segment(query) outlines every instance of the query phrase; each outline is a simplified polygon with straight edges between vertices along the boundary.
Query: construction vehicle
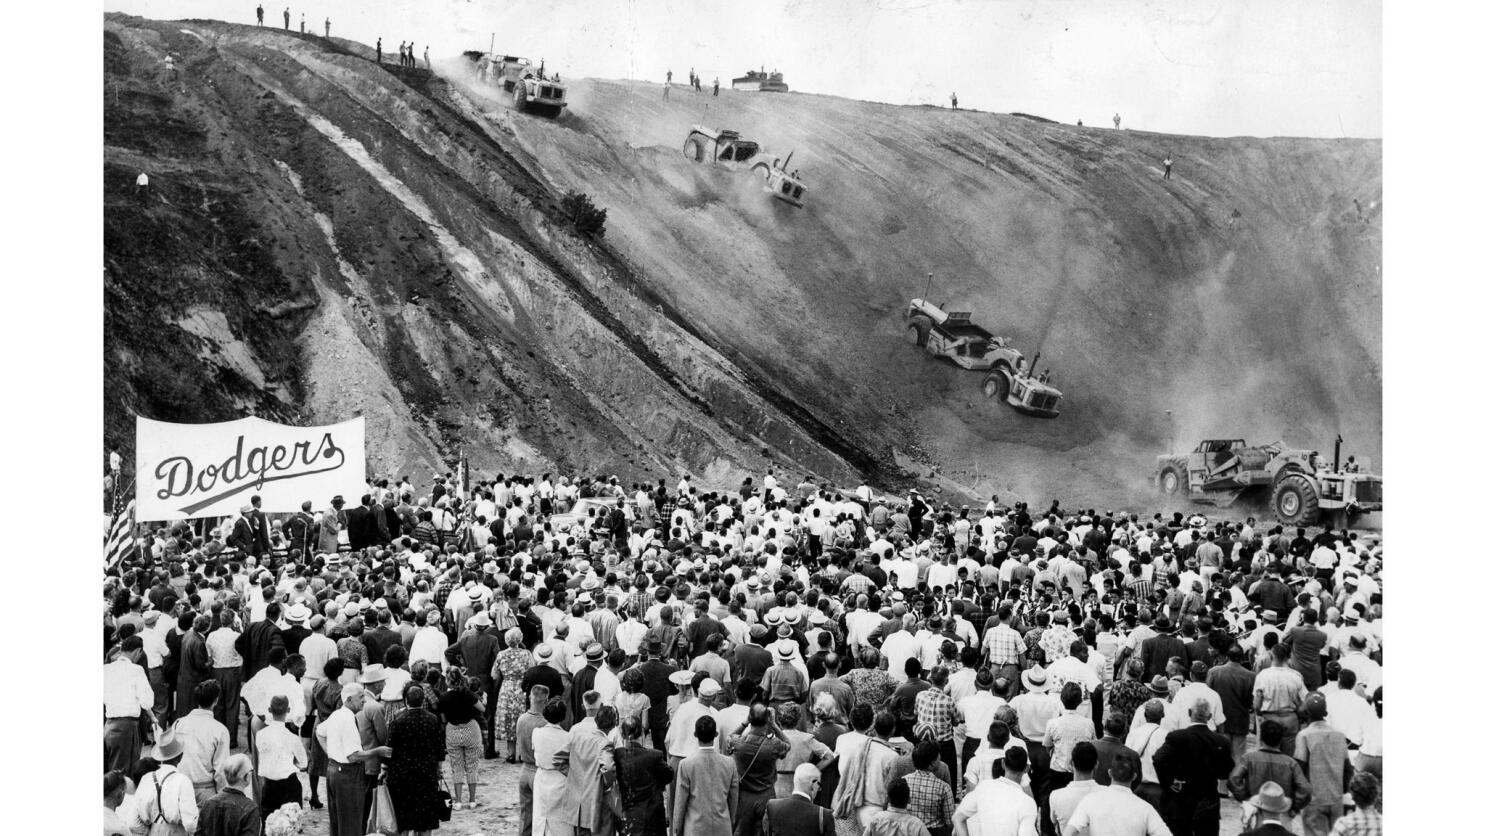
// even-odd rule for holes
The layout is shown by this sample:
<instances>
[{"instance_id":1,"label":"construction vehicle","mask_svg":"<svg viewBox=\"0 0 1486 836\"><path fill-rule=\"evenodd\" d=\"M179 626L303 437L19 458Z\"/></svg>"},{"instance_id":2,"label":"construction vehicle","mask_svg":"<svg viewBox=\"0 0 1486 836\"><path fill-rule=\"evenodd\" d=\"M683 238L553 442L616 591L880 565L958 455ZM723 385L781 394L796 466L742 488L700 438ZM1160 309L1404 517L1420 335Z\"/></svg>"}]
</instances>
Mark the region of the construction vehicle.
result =
<instances>
[{"instance_id":1,"label":"construction vehicle","mask_svg":"<svg viewBox=\"0 0 1486 836\"><path fill-rule=\"evenodd\" d=\"M759 92L789 92L789 86L784 82L783 74L777 71L770 73L765 73L761 65L759 71L748 70L744 76L732 79L731 86L733 90Z\"/></svg>"},{"instance_id":2,"label":"construction vehicle","mask_svg":"<svg viewBox=\"0 0 1486 836\"><path fill-rule=\"evenodd\" d=\"M472 51L467 51L463 54L475 67L480 81L511 95L514 106L520 111L555 118L567 107L566 85L555 76L548 77L543 63L534 68L529 58Z\"/></svg>"},{"instance_id":3,"label":"construction vehicle","mask_svg":"<svg viewBox=\"0 0 1486 836\"><path fill-rule=\"evenodd\" d=\"M916 298L911 300L908 312L907 336L911 342L936 357L945 359L964 369L988 372L982 383L982 391L993 400L1002 400L1018 411L1035 417L1054 418L1060 414L1063 393L1047 383L1046 371L1041 378L1034 376L1040 353L1028 364L1022 352L1009 346L1006 338L996 336L970 321L969 312L947 312L941 307Z\"/></svg>"},{"instance_id":4,"label":"construction vehicle","mask_svg":"<svg viewBox=\"0 0 1486 836\"><path fill-rule=\"evenodd\" d=\"M726 129L716 129L694 124L682 147L684 157L695 162L708 162L735 169L750 164L750 172L763 180L763 189L777 199L796 207L802 206L803 195L806 190L797 173L788 171L787 166L794 152L781 160L777 155L763 153L758 143L741 137L738 131Z\"/></svg>"},{"instance_id":5,"label":"construction vehicle","mask_svg":"<svg viewBox=\"0 0 1486 836\"><path fill-rule=\"evenodd\" d=\"M1243 439L1204 440L1189 454L1157 457L1157 486L1165 496L1187 496L1193 503L1227 506L1244 497L1265 498L1278 521L1283 525L1312 526L1324 518L1347 524L1363 514L1382 510L1382 478L1354 462L1338 469L1342 438L1337 436L1334 460L1321 460L1317 451L1292 448L1279 441L1251 448Z\"/></svg>"},{"instance_id":6,"label":"construction vehicle","mask_svg":"<svg viewBox=\"0 0 1486 836\"><path fill-rule=\"evenodd\" d=\"M697 162L708 162L722 164L729 167L735 167L753 160L760 150L758 143L750 140L743 139L737 131L725 129L718 130L700 125L693 125L691 131L683 144L683 154L690 160Z\"/></svg>"},{"instance_id":7,"label":"construction vehicle","mask_svg":"<svg viewBox=\"0 0 1486 836\"><path fill-rule=\"evenodd\" d=\"M803 207L803 195L806 190L798 175L798 171L790 171L787 166L792 158L792 151L782 162L776 155L770 155L753 166L752 173L762 176L764 183L763 188L775 198L795 207Z\"/></svg>"}]
</instances>

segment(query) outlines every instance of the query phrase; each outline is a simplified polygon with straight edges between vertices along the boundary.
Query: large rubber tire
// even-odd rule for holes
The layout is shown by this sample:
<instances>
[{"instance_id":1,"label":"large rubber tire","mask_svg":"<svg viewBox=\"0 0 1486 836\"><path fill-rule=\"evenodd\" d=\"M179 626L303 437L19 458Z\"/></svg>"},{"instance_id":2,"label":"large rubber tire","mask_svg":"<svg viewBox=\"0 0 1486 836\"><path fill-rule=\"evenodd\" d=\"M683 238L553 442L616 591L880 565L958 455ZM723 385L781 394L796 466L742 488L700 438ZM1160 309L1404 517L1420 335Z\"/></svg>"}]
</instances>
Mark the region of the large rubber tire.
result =
<instances>
[{"instance_id":1,"label":"large rubber tire","mask_svg":"<svg viewBox=\"0 0 1486 836\"><path fill-rule=\"evenodd\" d=\"M767 163L761 162L754 165L751 169L751 173L762 178L764 184L768 186L771 181L771 166Z\"/></svg>"},{"instance_id":2,"label":"large rubber tire","mask_svg":"<svg viewBox=\"0 0 1486 836\"><path fill-rule=\"evenodd\" d=\"M1286 476L1274 485L1271 496L1271 509L1280 524L1290 526L1310 526L1315 524L1320 516L1318 495L1310 479L1302 475L1297 474Z\"/></svg>"},{"instance_id":3,"label":"large rubber tire","mask_svg":"<svg viewBox=\"0 0 1486 836\"><path fill-rule=\"evenodd\" d=\"M517 82L513 92L513 99L516 109L523 112L527 110L527 92L524 83Z\"/></svg>"},{"instance_id":4,"label":"large rubber tire","mask_svg":"<svg viewBox=\"0 0 1486 836\"><path fill-rule=\"evenodd\" d=\"M907 335L910 341L915 345L921 348L927 345L929 334L929 326L926 320L916 317L910 320L907 331Z\"/></svg>"},{"instance_id":5,"label":"large rubber tire","mask_svg":"<svg viewBox=\"0 0 1486 836\"><path fill-rule=\"evenodd\" d=\"M702 143L694 137L688 137L683 146L683 153L687 159L698 163L705 162L704 149Z\"/></svg>"},{"instance_id":6,"label":"large rubber tire","mask_svg":"<svg viewBox=\"0 0 1486 836\"><path fill-rule=\"evenodd\" d=\"M1162 494L1168 496L1186 495L1189 489L1185 475L1182 471L1175 467L1168 466L1162 470L1159 479L1159 489Z\"/></svg>"},{"instance_id":7,"label":"large rubber tire","mask_svg":"<svg viewBox=\"0 0 1486 836\"><path fill-rule=\"evenodd\" d=\"M990 400L1007 401L1011 387L1011 378L1004 368L995 368L987 375L982 384L982 391Z\"/></svg>"}]
</instances>

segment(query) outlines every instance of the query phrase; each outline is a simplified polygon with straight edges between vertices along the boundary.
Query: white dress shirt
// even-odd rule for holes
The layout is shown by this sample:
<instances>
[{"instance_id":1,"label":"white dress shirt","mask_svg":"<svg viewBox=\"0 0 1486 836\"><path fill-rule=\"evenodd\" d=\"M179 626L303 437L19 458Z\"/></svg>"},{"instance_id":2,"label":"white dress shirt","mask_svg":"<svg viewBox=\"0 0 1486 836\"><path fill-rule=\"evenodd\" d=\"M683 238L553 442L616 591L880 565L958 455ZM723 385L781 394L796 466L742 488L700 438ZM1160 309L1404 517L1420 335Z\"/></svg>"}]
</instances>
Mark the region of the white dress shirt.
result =
<instances>
[{"instance_id":1,"label":"white dress shirt","mask_svg":"<svg viewBox=\"0 0 1486 836\"><path fill-rule=\"evenodd\" d=\"M256 740L259 763L257 773L266 780L280 780L292 777L300 770L308 766L307 756L301 737L288 730L283 722L270 720L258 734Z\"/></svg>"},{"instance_id":2,"label":"white dress shirt","mask_svg":"<svg viewBox=\"0 0 1486 836\"><path fill-rule=\"evenodd\" d=\"M956 702L964 717L966 737L984 741L988 735L989 727L994 720L995 711L1001 706L1006 704L1005 700L996 696L989 691L979 691Z\"/></svg>"},{"instance_id":3,"label":"white dress shirt","mask_svg":"<svg viewBox=\"0 0 1486 836\"><path fill-rule=\"evenodd\" d=\"M1082 799L1069 820L1066 836L1171 836L1171 832L1158 813L1149 803L1135 795L1128 786L1112 785L1095 791Z\"/></svg>"},{"instance_id":4,"label":"white dress shirt","mask_svg":"<svg viewBox=\"0 0 1486 836\"><path fill-rule=\"evenodd\" d=\"M256 674L244 686L241 693L242 698L247 701L250 711L254 716L267 720L270 714L270 705L274 696L282 695L289 701L288 722L297 726L303 723L306 715L306 707L301 683L288 673L282 673L270 665Z\"/></svg>"},{"instance_id":5,"label":"white dress shirt","mask_svg":"<svg viewBox=\"0 0 1486 836\"><path fill-rule=\"evenodd\" d=\"M449 645L448 638L442 630L433 626L426 626L418 629L414 637L409 653L409 667L419 661L425 661L432 667L442 670L445 664L445 658L444 654Z\"/></svg>"},{"instance_id":6,"label":"white dress shirt","mask_svg":"<svg viewBox=\"0 0 1486 836\"><path fill-rule=\"evenodd\" d=\"M1038 811L1036 803L1018 784L1005 777L980 783L961 801L955 815L968 817L967 830L970 836L1037 836Z\"/></svg>"},{"instance_id":7,"label":"white dress shirt","mask_svg":"<svg viewBox=\"0 0 1486 836\"><path fill-rule=\"evenodd\" d=\"M361 738L356 721L356 715L344 705L334 711L320 727L324 737L323 746L329 759L344 765L350 765L350 755L362 750Z\"/></svg>"},{"instance_id":8,"label":"white dress shirt","mask_svg":"<svg viewBox=\"0 0 1486 836\"><path fill-rule=\"evenodd\" d=\"M135 794L135 806L128 823L132 832L155 834L189 834L195 832L200 817L192 781L172 766L162 765L154 772L142 778ZM162 812L165 829L159 829L155 822Z\"/></svg>"},{"instance_id":9,"label":"white dress shirt","mask_svg":"<svg viewBox=\"0 0 1486 836\"><path fill-rule=\"evenodd\" d=\"M169 631L175 627L174 622L169 622L155 628L147 628L140 633L142 640L148 668L156 668L163 665L164 658L171 654L166 641Z\"/></svg>"},{"instance_id":10,"label":"white dress shirt","mask_svg":"<svg viewBox=\"0 0 1486 836\"><path fill-rule=\"evenodd\" d=\"M144 669L127 658L122 656L104 667L104 699L105 717L111 719L127 718L138 719L142 711L153 706L154 694Z\"/></svg>"},{"instance_id":11,"label":"white dress shirt","mask_svg":"<svg viewBox=\"0 0 1486 836\"><path fill-rule=\"evenodd\" d=\"M338 654L336 642L322 633L313 633L301 642L300 653L304 658L306 663L306 669L305 678L317 680L325 677L324 666L329 659Z\"/></svg>"}]
</instances>

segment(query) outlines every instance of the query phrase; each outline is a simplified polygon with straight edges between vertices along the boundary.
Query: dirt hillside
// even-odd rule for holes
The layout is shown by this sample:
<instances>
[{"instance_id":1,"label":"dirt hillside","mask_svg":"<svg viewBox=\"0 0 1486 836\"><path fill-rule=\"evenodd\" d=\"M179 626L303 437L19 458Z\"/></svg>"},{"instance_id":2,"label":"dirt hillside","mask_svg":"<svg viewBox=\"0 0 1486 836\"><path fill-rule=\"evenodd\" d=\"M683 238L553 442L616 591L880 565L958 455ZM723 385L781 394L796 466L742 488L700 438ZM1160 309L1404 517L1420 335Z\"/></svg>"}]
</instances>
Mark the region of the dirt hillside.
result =
<instances>
[{"instance_id":1,"label":"dirt hillside","mask_svg":"<svg viewBox=\"0 0 1486 836\"><path fill-rule=\"evenodd\" d=\"M479 469L601 468L628 479L684 468L722 485L771 463L789 473L900 485L919 477L953 492L1111 505L1145 500L1152 455L1214 435L1329 449L1335 433L1381 467L1381 144L1375 141L1182 137L1061 125L1010 115L893 106L802 94L695 93L638 82L572 80L570 111L555 122L516 113L468 81L458 61L427 72L375 66L365 45L212 22L155 22L112 16L105 20L105 409L109 441L128 446L133 411L167 420L216 420L249 411L280 420L325 422L366 414L371 460L381 470L429 473L465 450ZM985 400L977 376L930 360L904 338L906 300L922 294L932 271L931 299L965 311L1048 367L1067 400L1061 418L1040 422ZM747 175L690 163L678 152L691 123L736 129L791 160L810 189L800 210L769 199ZM570 228L556 200L572 189L608 211L606 236L591 241ZM151 174L153 195L132 194L138 171ZM166 50L178 56L179 79L161 69ZM1160 159L1175 156L1175 178L1162 180Z\"/></svg>"}]
</instances>

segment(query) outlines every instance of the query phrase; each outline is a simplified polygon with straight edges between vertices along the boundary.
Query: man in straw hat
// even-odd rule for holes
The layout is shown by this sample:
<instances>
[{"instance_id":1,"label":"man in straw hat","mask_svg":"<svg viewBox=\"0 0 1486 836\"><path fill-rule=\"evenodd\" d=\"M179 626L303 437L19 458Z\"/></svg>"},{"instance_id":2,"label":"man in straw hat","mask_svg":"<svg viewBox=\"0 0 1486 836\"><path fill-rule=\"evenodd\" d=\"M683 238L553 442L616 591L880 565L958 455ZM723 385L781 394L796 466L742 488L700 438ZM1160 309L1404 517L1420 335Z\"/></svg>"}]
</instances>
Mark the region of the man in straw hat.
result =
<instances>
[{"instance_id":1,"label":"man in straw hat","mask_svg":"<svg viewBox=\"0 0 1486 836\"><path fill-rule=\"evenodd\" d=\"M136 792L136 803L128 825L133 833L148 833L152 836L182 836L196 832L199 819L199 810L191 780L180 773L177 768L185 751L173 728L160 735L149 756L159 763L159 767L141 780Z\"/></svg>"},{"instance_id":2,"label":"man in straw hat","mask_svg":"<svg viewBox=\"0 0 1486 836\"><path fill-rule=\"evenodd\" d=\"M1240 836L1291 836L1292 832L1290 826L1292 802L1284 793L1279 784L1271 781L1263 784L1254 798L1254 813L1245 823L1247 827Z\"/></svg>"}]
</instances>

